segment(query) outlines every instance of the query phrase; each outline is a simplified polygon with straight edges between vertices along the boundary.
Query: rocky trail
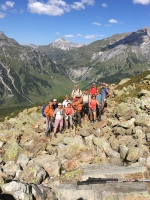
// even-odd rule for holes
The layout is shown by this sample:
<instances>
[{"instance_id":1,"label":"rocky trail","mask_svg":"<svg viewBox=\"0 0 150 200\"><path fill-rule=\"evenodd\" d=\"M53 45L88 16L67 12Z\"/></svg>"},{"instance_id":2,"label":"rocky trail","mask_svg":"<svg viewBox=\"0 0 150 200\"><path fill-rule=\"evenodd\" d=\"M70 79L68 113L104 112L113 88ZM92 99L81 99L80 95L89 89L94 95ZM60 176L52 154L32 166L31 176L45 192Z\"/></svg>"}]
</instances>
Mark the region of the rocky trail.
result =
<instances>
[{"instance_id":1,"label":"rocky trail","mask_svg":"<svg viewBox=\"0 0 150 200\"><path fill-rule=\"evenodd\" d=\"M141 91L140 98L127 98L125 102L119 103L115 102L115 96L119 95L123 91L118 91L115 85L110 85L111 95L108 99L108 106L102 116L102 121L91 124L85 117L82 122L83 127L72 130L67 130L62 134L58 133L55 139L52 133L50 137L46 137L44 131L45 125L45 121L41 114L41 107L36 107L27 109L20 113L15 118L5 119L5 121L0 123L0 199L5 199L10 200L14 199L21 200L75 200L126 200L130 199L139 200L150 200L150 183L142 182L109 183L103 184L96 184L77 186L77 180L84 181L90 177L97 178L115 178L129 180L133 180L150 179L150 151L149 147L150 137L150 91ZM150 84L149 78L145 84Z\"/></svg>"}]
</instances>

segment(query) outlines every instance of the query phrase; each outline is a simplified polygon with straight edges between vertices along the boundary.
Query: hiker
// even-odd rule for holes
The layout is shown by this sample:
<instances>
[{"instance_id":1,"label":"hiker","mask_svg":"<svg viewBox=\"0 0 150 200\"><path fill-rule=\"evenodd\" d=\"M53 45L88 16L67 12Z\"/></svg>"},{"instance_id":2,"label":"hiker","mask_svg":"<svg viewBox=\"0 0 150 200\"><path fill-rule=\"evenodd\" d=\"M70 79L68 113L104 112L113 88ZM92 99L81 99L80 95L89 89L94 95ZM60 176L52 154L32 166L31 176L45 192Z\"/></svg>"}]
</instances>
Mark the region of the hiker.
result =
<instances>
[{"instance_id":1,"label":"hiker","mask_svg":"<svg viewBox=\"0 0 150 200\"><path fill-rule=\"evenodd\" d=\"M103 99L102 106L102 112L103 112L105 107L107 107L107 100L106 100L108 96L109 98L110 92L106 86L106 83L102 83L101 94Z\"/></svg>"},{"instance_id":2,"label":"hiker","mask_svg":"<svg viewBox=\"0 0 150 200\"><path fill-rule=\"evenodd\" d=\"M97 112L97 117L98 121L101 121L101 109L103 102L102 93L101 95L101 90L97 89L96 101L97 100L99 104L99 105L96 106L96 112L97 110L96 114Z\"/></svg>"},{"instance_id":3,"label":"hiker","mask_svg":"<svg viewBox=\"0 0 150 200\"><path fill-rule=\"evenodd\" d=\"M69 102L65 108L65 128L68 129L70 124L70 128L71 126L73 130L73 125L72 116L74 115L74 111L70 102Z\"/></svg>"},{"instance_id":4,"label":"hiker","mask_svg":"<svg viewBox=\"0 0 150 200\"><path fill-rule=\"evenodd\" d=\"M74 114L76 122L75 120L76 125L75 123L75 125L76 127L78 123L79 127L82 127L81 122L81 114L83 105L83 101L82 97L80 98L75 101L73 101L72 106L74 110Z\"/></svg>"},{"instance_id":5,"label":"hiker","mask_svg":"<svg viewBox=\"0 0 150 200\"><path fill-rule=\"evenodd\" d=\"M55 99L53 99L53 109L56 110L54 109L58 108L57 100Z\"/></svg>"},{"instance_id":6,"label":"hiker","mask_svg":"<svg viewBox=\"0 0 150 200\"><path fill-rule=\"evenodd\" d=\"M45 132L46 136L48 136L52 130L53 124L53 116L54 112L53 105L53 100L50 100L48 105L45 107L44 111L46 118L46 131Z\"/></svg>"},{"instance_id":7,"label":"hiker","mask_svg":"<svg viewBox=\"0 0 150 200\"><path fill-rule=\"evenodd\" d=\"M96 85L97 84L93 83L91 88L90 89L90 93L91 97L92 95L96 95L97 89Z\"/></svg>"},{"instance_id":8,"label":"hiker","mask_svg":"<svg viewBox=\"0 0 150 200\"><path fill-rule=\"evenodd\" d=\"M75 85L73 90L71 94L71 95L73 99L73 101L75 101L80 98L81 98L82 94L82 92L78 87L78 85Z\"/></svg>"},{"instance_id":9,"label":"hiker","mask_svg":"<svg viewBox=\"0 0 150 200\"><path fill-rule=\"evenodd\" d=\"M90 94L89 94L87 89L86 89L84 94L82 95L83 101L83 107L82 112L83 110L83 116L85 116L85 113L88 117L89 111L89 102L91 98Z\"/></svg>"},{"instance_id":10,"label":"hiker","mask_svg":"<svg viewBox=\"0 0 150 200\"><path fill-rule=\"evenodd\" d=\"M96 122L96 105L100 106L99 102L96 100L96 95L92 95L91 98L91 100L89 102L89 107L90 121L91 123Z\"/></svg>"},{"instance_id":11,"label":"hiker","mask_svg":"<svg viewBox=\"0 0 150 200\"><path fill-rule=\"evenodd\" d=\"M58 103L58 109L57 107L54 111L53 117L55 118L54 127L54 137L57 138L57 135L56 134L58 126L59 126L59 130L62 135L63 122L63 118L64 112L62 106L62 104L60 103Z\"/></svg>"},{"instance_id":12,"label":"hiker","mask_svg":"<svg viewBox=\"0 0 150 200\"><path fill-rule=\"evenodd\" d=\"M71 103L71 100L69 100L69 95L64 96L67 98L64 100L62 104L63 104L63 108L64 110L66 106L67 108L68 103Z\"/></svg>"}]
</instances>

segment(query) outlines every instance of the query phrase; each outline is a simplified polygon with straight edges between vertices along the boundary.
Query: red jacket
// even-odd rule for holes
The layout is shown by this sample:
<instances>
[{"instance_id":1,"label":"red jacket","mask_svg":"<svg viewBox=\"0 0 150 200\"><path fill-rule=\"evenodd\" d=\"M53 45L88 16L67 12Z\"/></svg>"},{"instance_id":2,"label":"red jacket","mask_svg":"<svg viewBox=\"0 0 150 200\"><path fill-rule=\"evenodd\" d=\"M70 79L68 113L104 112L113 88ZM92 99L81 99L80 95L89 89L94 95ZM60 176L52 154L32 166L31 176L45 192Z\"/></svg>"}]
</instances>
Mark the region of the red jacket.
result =
<instances>
[{"instance_id":1,"label":"red jacket","mask_svg":"<svg viewBox=\"0 0 150 200\"><path fill-rule=\"evenodd\" d=\"M92 87L90 90L90 95L93 96L91 95L96 95L97 91L97 87Z\"/></svg>"}]
</instances>

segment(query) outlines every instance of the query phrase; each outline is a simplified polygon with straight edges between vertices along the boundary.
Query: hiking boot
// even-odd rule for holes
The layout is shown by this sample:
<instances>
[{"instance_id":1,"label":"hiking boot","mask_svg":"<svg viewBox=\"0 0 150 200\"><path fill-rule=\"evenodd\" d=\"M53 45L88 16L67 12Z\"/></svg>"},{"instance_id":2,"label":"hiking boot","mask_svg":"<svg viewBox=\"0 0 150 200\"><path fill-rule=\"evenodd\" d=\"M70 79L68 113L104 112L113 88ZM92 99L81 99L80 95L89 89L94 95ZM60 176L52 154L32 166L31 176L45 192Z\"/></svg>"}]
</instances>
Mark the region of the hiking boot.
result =
<instances>
[{"instance_id":1,"label":"hiking boot","mask_svg":"<svg viewBox=\"0 0 150 200\"><path fill-rule=\"evenodd\" d=\"M72 125L71 127L73 131L74 127L74 126Z\"/></svg>"},{"instance_id":2,"label":"hiking boot","mask_svg":"<svg viewBox=\"0 0 150 200\"><path fill-rule=\"evenodd\" d=\"M48 135L50 135L48 131L46 133L45 131L45 136L48 137L50 136Z\"/></svg>"},{"instance_id":3,"label":"hiking boot","mask_svg":"<svg viewBox=\"0 0 150 200\"><path fill-rule=\"evenodd\" d=\"M58 135L54 134L54 137L57 138L57 136Z\"/></svg>"},{"instance_id":4,"label":"hiking boot","mask_svg":"<svg viewBox=\"0 0 150 200\"><path fill-rule=\"evenodd\" d=\"M63 134L63 131L61 129L60 134Z\"/></svg>"}]
</instances>

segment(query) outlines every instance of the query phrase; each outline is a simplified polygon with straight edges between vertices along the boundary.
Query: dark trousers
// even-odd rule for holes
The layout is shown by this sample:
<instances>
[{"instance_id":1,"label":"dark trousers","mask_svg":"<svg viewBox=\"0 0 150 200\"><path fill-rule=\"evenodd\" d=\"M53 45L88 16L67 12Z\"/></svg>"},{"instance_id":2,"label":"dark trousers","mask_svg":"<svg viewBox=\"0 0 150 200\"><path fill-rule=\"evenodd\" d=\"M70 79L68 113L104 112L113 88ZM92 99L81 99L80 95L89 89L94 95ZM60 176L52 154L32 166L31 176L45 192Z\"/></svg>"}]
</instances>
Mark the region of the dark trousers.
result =
<instances>
[{"instance_id":1,"label":"dark trousers","mask_svg":"<svg viewBox=\"0 0 150 200\"><path fill-rule=\"evenodd\" d=\"M101 107L96 106L98 107L96 107L97 117L98 121L101 121Z\"/></svg>"},{"instance_id":2,"label":"dark trousers","mask_svg":"<svg viewBox=\"0 0 150 200\"><path fill-rule=\"evenodd\" d=\"M78 111L77 110L75 114L76 122L77 124L81 124L81 113Z\"/></svg>"},{"instance_id":3,"label":"dark trousers","mask_svg":"<svg viewBox=\"0 0 150 200\"><path fill-rule=\"evenodd\" d=\"M83 117L86 113L88 116L89 112L89 104L87 103L86 102L83 106Z\"/></svg>"}]
</instances>

